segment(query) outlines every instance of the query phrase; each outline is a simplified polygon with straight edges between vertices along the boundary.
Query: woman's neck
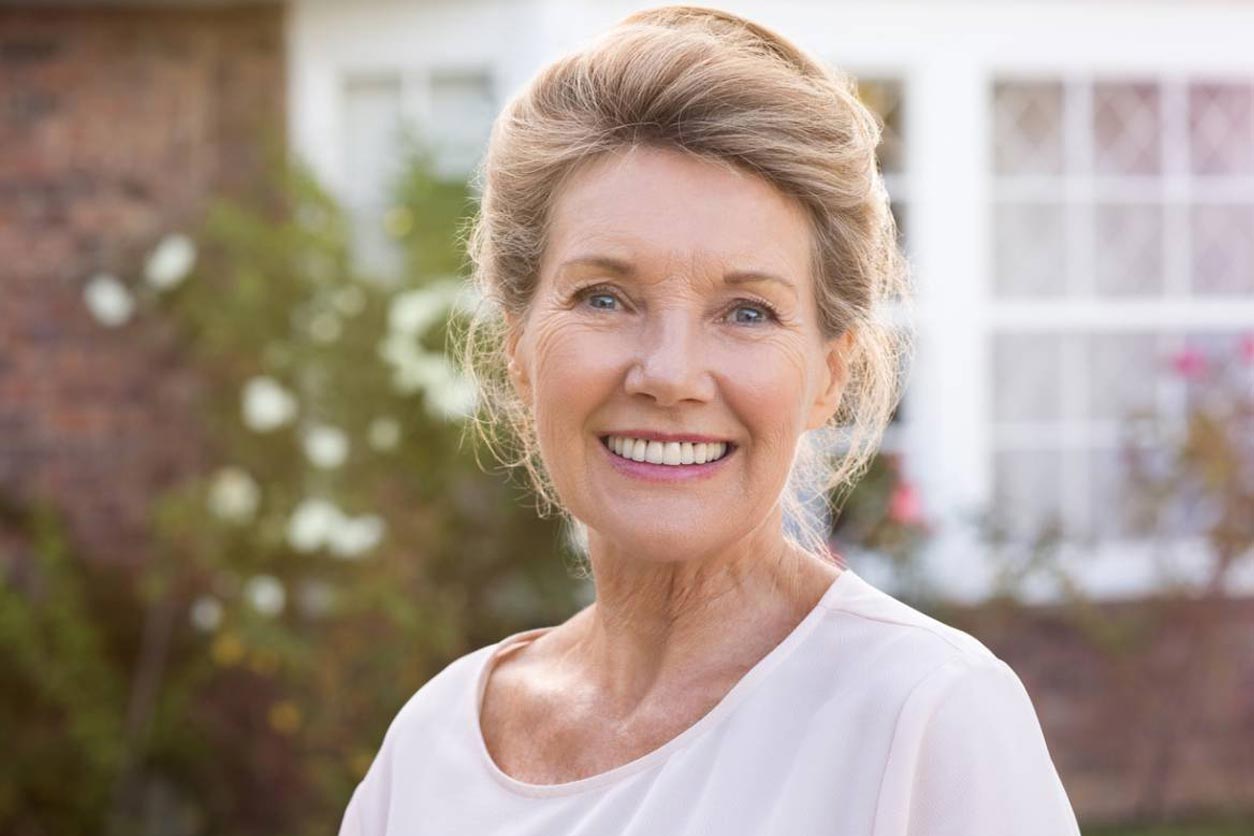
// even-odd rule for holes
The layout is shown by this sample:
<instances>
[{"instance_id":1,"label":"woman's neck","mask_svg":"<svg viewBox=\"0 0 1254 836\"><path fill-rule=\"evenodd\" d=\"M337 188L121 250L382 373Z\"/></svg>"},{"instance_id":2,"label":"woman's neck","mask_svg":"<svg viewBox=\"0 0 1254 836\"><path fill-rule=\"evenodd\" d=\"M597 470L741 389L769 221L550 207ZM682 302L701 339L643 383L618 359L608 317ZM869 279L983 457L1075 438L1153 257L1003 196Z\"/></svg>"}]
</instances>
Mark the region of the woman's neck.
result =
<instances>
[{"instance_id":1,"label":"woman's neck","mask_svg":"<svg viewBox=\"0 0 1254 836\"><path fill-rule=\"evenodd\" d=\"M661 562L628 559L613 553L590 532L591 558L597 590L597 601L568 621L568 639L564 644L561 663L593 691L610 715L627 716L654 700L666 701L668 693L704 680L717 681L735 671L746 671L798 625L839 574L841 568L812 556L779 537L744 543L714 559Z\"/></svg>"}]
</instances>

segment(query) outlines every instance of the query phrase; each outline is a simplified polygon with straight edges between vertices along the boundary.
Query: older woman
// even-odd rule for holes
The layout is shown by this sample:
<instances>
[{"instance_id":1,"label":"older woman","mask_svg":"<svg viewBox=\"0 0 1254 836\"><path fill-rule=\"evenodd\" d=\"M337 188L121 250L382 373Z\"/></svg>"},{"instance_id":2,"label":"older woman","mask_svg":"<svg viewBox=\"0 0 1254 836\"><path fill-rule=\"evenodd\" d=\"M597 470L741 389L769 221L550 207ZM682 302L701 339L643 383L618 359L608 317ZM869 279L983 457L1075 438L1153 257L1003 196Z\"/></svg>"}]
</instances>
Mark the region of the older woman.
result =
<instances>
[{"instance_id":1,"label":"older woman","mask_svg":"<svg viewBox=\"0 0 1254 836\"><path fill-rule=\"evenodd\" d=\"M343 817L342 836L445 834L760 834L876 836L1078 834L1077 824L1021 679L980 642L901 603L835 560L803 517L797 484L826 489L851 485L871 456L900 392L899 368L908 344L879 314L884 301L908 301L907 272L874 158L880 125L857 101L847 77L819 64L778 35L729 13L669 6L633 14L597 41L545 68L498 117L484 165L483 207L469 240L481 288L500 325L484 351L483 328L471 328L464 355L481 378L489 427L510 430L540 496L577 524L596 589L595 602L561 624L520 632L455 660L418 691L399 712ZM841 458L831 463L808 440L829 425L849 431Z\"/></svg>"}]
</instances>

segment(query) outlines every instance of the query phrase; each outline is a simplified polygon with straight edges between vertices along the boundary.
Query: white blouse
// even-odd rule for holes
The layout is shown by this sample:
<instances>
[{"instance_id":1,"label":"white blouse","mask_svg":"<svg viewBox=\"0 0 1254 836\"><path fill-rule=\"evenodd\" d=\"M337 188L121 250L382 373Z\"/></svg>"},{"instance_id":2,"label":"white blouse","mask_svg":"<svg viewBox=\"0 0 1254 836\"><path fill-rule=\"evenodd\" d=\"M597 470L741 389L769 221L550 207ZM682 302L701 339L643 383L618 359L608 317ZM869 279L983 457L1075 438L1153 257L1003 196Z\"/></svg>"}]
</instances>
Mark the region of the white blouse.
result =
<instances>
[{"instance_id":1,"label":"white blouse","mask_svg":"<svg viewBox=\"0 0 1254 836\"><path fill-rule=\"evenodd\" d=\"M418 690L394 717L373 763L351 798L339 836L532 836L626 834L632 836L785 834L789 836L1080 836L1077 821L1049 753L1032 701L1015 672L974 637L915 610L845 568L802 622L740 680L710 712L658 749L600 774L559 784L530 784L507 775L493 762L483 740L478 714L489 667L505 648L537 638L551 627L522 631L456 659Z\"/></svg>"}]
</instances>

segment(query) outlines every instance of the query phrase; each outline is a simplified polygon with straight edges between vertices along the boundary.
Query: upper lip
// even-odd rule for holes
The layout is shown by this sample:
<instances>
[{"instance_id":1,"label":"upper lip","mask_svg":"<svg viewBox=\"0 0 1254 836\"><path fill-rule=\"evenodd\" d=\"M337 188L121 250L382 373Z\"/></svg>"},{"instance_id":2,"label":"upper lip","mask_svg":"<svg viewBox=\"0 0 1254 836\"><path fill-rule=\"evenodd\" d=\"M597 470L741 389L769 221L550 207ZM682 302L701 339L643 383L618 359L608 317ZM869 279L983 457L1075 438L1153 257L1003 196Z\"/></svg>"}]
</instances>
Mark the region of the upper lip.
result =
<instances>
[{"instance_id":1,"label":"upper lip","mask_svg":"<svg viewBox=\"0 0 1254 836\"><path fill-rule=\"evenodd\" d=\"M621 436L647 440L655 440L661 442L717 443L722 442L733 443L726 439L702 434L668 433L638 429L605 431L604 436Z\"/></svg>"}]
</instances>

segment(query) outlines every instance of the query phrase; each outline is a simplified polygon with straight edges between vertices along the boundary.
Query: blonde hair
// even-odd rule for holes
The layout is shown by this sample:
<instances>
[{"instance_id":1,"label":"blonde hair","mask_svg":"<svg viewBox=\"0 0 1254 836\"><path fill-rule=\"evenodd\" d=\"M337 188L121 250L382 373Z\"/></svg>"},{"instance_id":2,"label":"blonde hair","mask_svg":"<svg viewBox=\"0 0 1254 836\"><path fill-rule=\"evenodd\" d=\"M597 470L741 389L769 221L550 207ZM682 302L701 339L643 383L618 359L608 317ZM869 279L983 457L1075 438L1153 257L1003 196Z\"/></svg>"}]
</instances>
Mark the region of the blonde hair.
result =
<instances>
[{"instance_id":1,"label":"blonde hair","mask_svg":"<svg viewBox=\"0 0 1254 836\"><path fill-rule=\"evenodd\" d=\"M644 145L676 149L755 173L806 208L812 229L815 296L823 338L830 339L853 327L856 336L846 360L849 375L839 408L827 426L800 438L782 501L788 541L821 558L829 559L825 513L837 510L871 462L900 397L913 337L881 317L883 303L911 304L908 263L897 245L897 230L875 155L883 125L859 100L853 78L814 60L780 35L731 13L701 7L669 6L633 13L589 45L544 67L506 106L494 123L487 151L475 178L482 202L465 235L479 305L464 329L452 332L463 372L477 385L481 401L467 424L507 468L524 467L544 518L556 507L575 532L571 542L586 559L586 529L561 504L541 460L532 415L514 389L506 371L504 311L523 317L535 294L554 201L566 181L584 165L611 152ZM837 436L820 442L813 434L833 430ZM827 449L835 444L843 450L834 460Z\"/></svg>"}]
</instances>

